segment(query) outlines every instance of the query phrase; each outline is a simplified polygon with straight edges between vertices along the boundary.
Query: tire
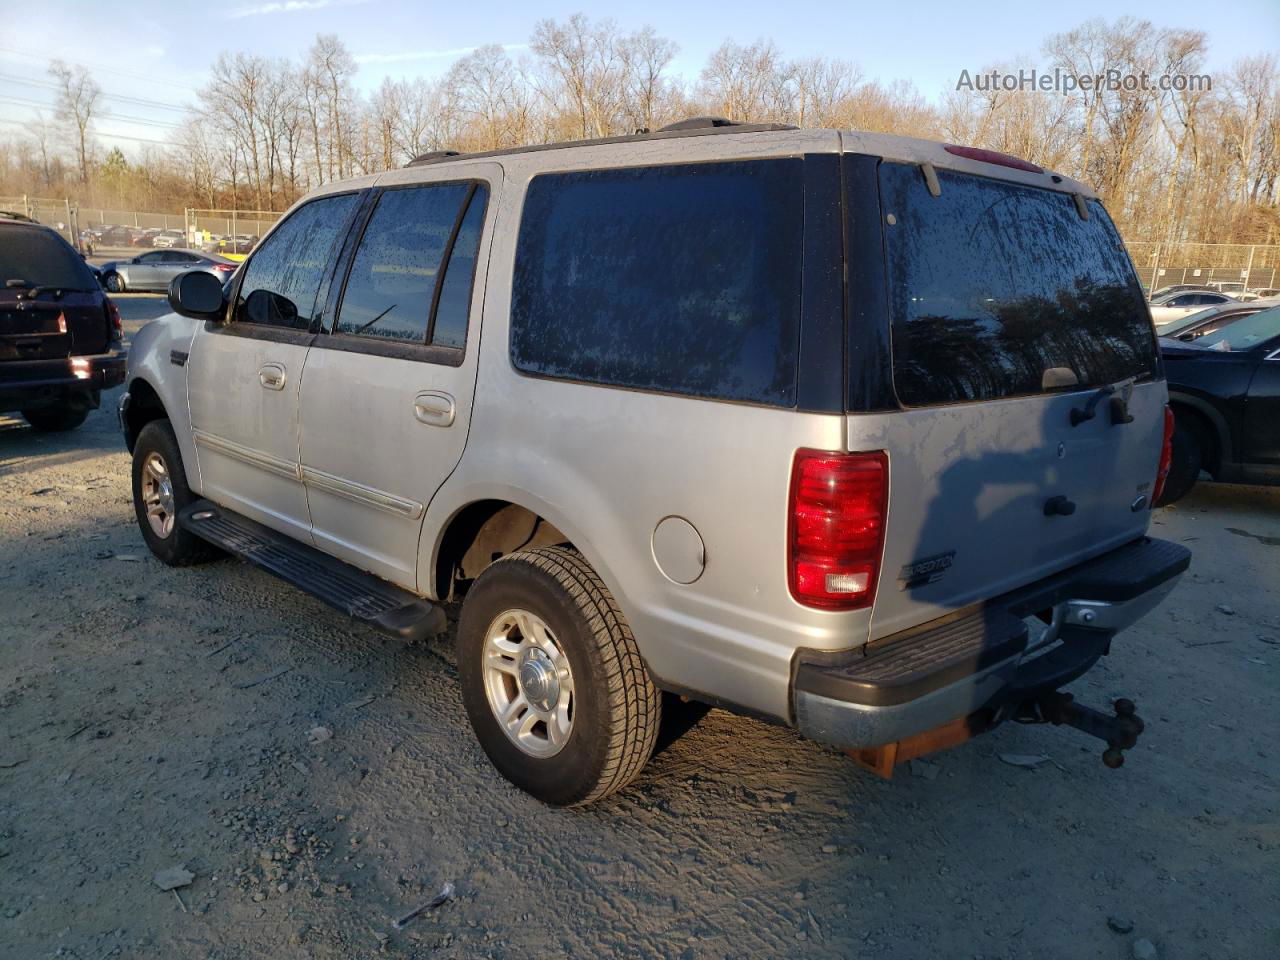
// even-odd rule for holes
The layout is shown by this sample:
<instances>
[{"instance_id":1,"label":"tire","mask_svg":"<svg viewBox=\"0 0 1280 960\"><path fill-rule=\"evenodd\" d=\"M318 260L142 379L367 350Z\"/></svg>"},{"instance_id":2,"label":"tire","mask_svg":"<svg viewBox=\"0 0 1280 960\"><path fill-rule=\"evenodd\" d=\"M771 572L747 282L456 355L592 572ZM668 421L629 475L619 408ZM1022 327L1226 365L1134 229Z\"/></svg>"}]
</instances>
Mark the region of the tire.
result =
<instances>
[{"instance_id":1,"label":"tire","mask_svg":"<svg viewBox=\"0 0 1280 960\"><path fill-rule=\"evenodd\" d=\"M117 273L113 271L107 273L103 279L104 285L109 292L118 293L126 292L126 285L122 277Z\"/></svg>"},{"instance_id":2,"label":"tire","mask_svg":"<svg viewBox=\"0 0 1280 960\"><path fill-rule=\"evenodd\" d=\"M198 498L189 488L175 434L168 419L158 419L147 423L140 432L134 446L132 473L132 486L135 514L142 537L153 554L169 566L185 566L207 561L221 555L216 548L177 525L176 514ZM157 475L155 468L156 458L168 479L168 491L155 491ZM157 506L162 513L158 517L148 512Z\"/></svg>"},{"instance_id":3,"label":"tire","mask_svg":"<svg viewBox=\"0 0 1280 960\"><path fill-rule=\"evenodd\" d=\"M1203 444L1199 431L1183 416L1175 418L1175 427L1172 439L1172 449L1171 464L1162 493L1155 506L1159 507L1174 503L1188 494L1196 482L1204 463Z\"/></svg>"},{"instance_id":4,"label":"tire","mask_svg":"<svg viewBox=\"0 0 1280 960\"><path fill-rule=\"evenodd\" d=\"M545 803L560 806L585 806L631 784L652 755L661 723L661 696L647 672L635 640L607 587L577 551L559 547L540 547L504 556L484 570L466 596L457 633L458 669L464 705L480 745L499 772L511 782ZM559 696L540 712L532 706L547 689L511 667L534 655L542 655ZM534 716L522 747L497 718L502 698L507 696L513 709L522 697L529 709L514 714L513 728ZM571 721L557 747L550 720L535 720L542 715ZM536 640L532 642L522 634L526 625ZM490 665L499 661L506 665L501 671Z\"/></svg>"},{"instance_id":5,"label":"tire","mask_svg":"<svg viewBox=\"0 0 1280 960\"><path fill-rule=\"evenodd\" d=\"M72 403L62 406L22 410L22 415L34 429L43 432L63 432L75 429L84 423L89 413L89 407L82 403Z\"/></svg>"}]
</instances>

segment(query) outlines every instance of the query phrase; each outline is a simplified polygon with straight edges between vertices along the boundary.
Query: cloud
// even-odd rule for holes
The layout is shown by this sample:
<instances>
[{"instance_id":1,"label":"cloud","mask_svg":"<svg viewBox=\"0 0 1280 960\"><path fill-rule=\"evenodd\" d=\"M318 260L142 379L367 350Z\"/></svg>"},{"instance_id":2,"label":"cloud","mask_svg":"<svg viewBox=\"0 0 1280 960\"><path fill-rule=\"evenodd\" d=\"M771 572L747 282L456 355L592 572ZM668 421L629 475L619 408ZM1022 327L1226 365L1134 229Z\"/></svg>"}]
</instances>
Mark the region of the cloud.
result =
<instances>
[{"instance_id":1,"label":"cloud","mask_svg":"<svg viewBox=\"0 0 1280 960\"><path fill-rule=\"evenodd\" d=\"M354 61L359 64L387 64L434 59L445 59L467 55L476 51L480 47L473 46L452 49L387 53L368 53L354 55ZM499 44L506 50L518 50L527 48L529 44L522 43L518 44Z\"/></svg>"},{"instance_id":2,"label":"cloud","mask_svg":"<svg viewBox=\"0 0 1280 960\"><path fill-rule=\"evenodd\" d=\"M274 0L261 4L234 9L229 12L229 18L236 19L281 13L292 13L313 11L329 7L354 5L366 2L369 0Z\"/></svg>"}]
</instances>

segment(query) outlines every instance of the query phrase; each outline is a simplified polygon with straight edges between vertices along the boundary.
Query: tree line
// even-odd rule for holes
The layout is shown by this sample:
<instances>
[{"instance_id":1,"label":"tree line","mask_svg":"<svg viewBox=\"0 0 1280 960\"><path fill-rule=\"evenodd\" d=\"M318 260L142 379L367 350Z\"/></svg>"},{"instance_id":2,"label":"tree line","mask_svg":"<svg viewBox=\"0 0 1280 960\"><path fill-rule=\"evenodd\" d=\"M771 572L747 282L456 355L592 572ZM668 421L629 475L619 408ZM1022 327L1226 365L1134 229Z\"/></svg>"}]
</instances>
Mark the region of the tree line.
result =
<instances>
[{"instance_id":1,"label":"tree line","mask_svg":"<svg viewBox=\"0 0 1280 960\"><path fill-rule=\"evenodd\" d=\"M387 79L368 96L354 86L359 64L338 37L321 34L299 60L223 53L169 143L148 145L130 162L119 149L102 156L94 125L105 117L100 89L88 71L56 62L48 70L58 97L53 123L38 122L0 145L0 194L68 195L87 205L143 209L207 208L282 209L312 188L337 179L393 168L430 150L472 151L625 134L699 114L906 135L966 144L1011 153L1096 186L1128 240L1280 243L1280 61L1272 54L1240 59L1224 74L1176 89L1153 83L1122 87L1088 85L1065 92L966 83L931 101L908 83L882 84L848 60L820 57L788 60L772 41L721 44L693 80L673 74L678 45L647 27L632 32L580 15L538 23L526 49L517 55L495 44L465 54L440 78ZM980 73L1016 74L1033 66L1077 76L1205 76L1206 34L1124 17L1111 23L1096 19L1043 41L1042 60L986 65Z\"/></svg>"}]
</instances>

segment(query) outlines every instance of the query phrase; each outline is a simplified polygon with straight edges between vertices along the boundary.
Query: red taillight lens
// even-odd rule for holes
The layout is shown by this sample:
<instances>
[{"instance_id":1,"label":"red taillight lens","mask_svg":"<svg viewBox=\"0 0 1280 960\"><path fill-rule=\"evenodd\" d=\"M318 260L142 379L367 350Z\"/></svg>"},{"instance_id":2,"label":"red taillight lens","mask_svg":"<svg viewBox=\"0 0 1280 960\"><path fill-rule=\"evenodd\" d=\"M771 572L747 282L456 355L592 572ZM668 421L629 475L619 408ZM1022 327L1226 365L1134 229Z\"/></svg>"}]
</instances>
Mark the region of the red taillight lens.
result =
<instances>
[{"instance_id":1,"label":"red taillight lens","mask_svg":"<svg viewBox=\"0 0 1280 960\"><path fill-rule=\"evenodd\" d=\"M1172 441L1175 425L1174 415L1170 407L1166 405L1164 412L1163 442L1151 501L1153 508L1161 497L1171 465L1172 455Z\"/></svg>"},{"instance_id":2,"label":"red taillight lens","mask_svg":"<svg viewBox=\"0 0 1280 960\"><path fill-rule=\"evenodd\" d=\"M956 145L947 145L943 148L951 154L982 162L1004 166L1035 173L1045 173L1044 168L1018 157L994 151L979 148Z\"/></svg>"},{"instance_id":3,"label":"red taillight lens","mask_svg":"<svg viewBox=\"0 0 1280 960\"><path fill-rule=\"evenodd\" d=\"M791 478L788 567L792 596L804 605L828 609L849 610L869 607L874 599L883 549L888 487L888 458L883 451L849 454L803 449L797 452Z\"/></svg>"},{"instance_id":4,"label":"red taillight lens","mask_svg":"<svg viewBox=\"0 0 1280 960\"><path fill-rule=\"evenodd\" d=\"M106 314L108 326L108 340L118 340L123 338L123 332L122 317L116 304L107 297L104 297L104 309Z\"/></svg>"},{"instance_id":5,"label":"red taillight lens","mask_svg":"<svg viewBox=\"0 0 1280 960\"><path fill-rule=\"evenodd\" d=\"M211 266L216 271L223 273L227 273L231 272L236 268L232 265L228 264L215 264Z\"/></svg>"}]
</instances>

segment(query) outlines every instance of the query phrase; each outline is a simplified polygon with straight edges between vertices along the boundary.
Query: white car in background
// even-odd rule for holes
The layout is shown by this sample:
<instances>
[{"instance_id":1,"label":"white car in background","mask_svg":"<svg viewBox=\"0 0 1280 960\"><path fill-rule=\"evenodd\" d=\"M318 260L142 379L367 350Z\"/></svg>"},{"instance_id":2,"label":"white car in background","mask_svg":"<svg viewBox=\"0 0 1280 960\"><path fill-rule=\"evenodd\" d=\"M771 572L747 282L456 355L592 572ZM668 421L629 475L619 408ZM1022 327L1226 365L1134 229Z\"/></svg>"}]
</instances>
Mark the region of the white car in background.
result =
<instances>
[{"instance_id":1,"label":"white car in background","mask_svg":"<svg viewBox=\"0 0 1280 960\"><path fill-rule=\"evenodd\" d=\"M181 231L173 230L164 230L152 237L151 241L151 245L157 248L174 248L184 243L184 236Z\"/></svg>"},{"instance_id":2,"label":"white car in background","mask_svg":"<svg viewBox=\"0 0 1280 960\"><path fill-rule=\"evenodd\" d=\"M1177 291L1155 297L1149 304L1153 322L1157 327L1168 324L1190 314L1202 311L1206 308L1220 304L1236 302L1235 298L1227 294L1207 290Z\"/></svg>"}]
</instances>

